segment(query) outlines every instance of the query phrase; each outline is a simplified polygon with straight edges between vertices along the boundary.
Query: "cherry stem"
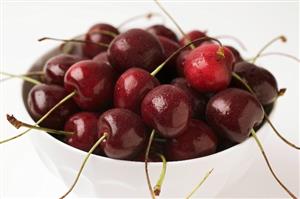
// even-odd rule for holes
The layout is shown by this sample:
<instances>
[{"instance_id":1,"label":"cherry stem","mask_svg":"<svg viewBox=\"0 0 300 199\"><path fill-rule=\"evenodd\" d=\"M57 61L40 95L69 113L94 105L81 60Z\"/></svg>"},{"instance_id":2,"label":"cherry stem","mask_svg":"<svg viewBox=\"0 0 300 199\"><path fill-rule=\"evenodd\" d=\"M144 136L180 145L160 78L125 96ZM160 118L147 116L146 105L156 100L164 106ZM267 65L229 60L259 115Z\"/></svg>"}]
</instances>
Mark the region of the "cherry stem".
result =
<instances>
[{"instance_id":1,"label":"cherry stem","mask_svg":"<svg viewBox=\"0 0 300 199\"><path fill-rule=\"evenodd\" d=\"M255 63L258 57L260 57L260 56L270 45L279 40L283 42L286 42L287 40L285 36L284 35L280 35L282 36L279 36L275 38L270 41L265 45L264 45L254 58L252 62L253 63Z\"/></svg>"},{"instance_id":2,"label":"cherry stem","mask_svg":"<svg viewBox=\"0 0 300 199\"><path fill-rule=\"evenodd\" d=\"M162 185L165 178L167 166L167 162L165 157L162 154L158 153L157 152L157 156L159 156L161 158L163 165L161 173L159 178L156 184L153 189L155 191L153 191L156 196L159 196L160 194Z\"/></svg>"},{"instance_id":3,"label":"cherry stem","mask_svg":"<svg viewBox=\"0 0 300 199\"><path fill-rule=\"evenodd\" d=\"M110 36L114 38L118 35L117 34L113 32L104 30L95 30L97 31L93 31L87 34L91 35L98 34L102 34L108 36Z\"/></svg>"},{"instance_id":4,"label":"cherry stem","mask_svg":"<svg viewBox=\"0 0 300 199\"><path fill-rule=\"evenodd\" d=\"M23 80L31 83L37 85L41 84L41 82L35 79L28 77L24 75L17 75L5 72L0 72L0 76L1 75L7 76L11 78L16 78L23 79Z\"/></svg>"},{"instance_id":5,"label":"cherry stem","mask_svg":"<svg viewBox=\"0 0 300 199\"><path fill-rule=\"evenodd\" d=\"M222 39L230 39L234 41L245 51L247 51L247 49L243 42L239 39L236 37L229 35L220 35L218 36L214 36L215 38Z\"/></svg>"},{"instance_id":6,"label":"cherry stem","mask_svg":"<svg viewBox=\"0 0 300 199\"><path fill-rule=\"evenodd\" d=\"M187 39L190 44L191 39L187 36L183 30L176 21L171 15L161 4L158 0L154 0L155 2L158 6L168 17L174 24L182 35L183 37ZM192 49L196 48L194 44L192 44L191 47Z\"/></svg>"},{"instance_id":7,"label":"cherry stem","mask_svg":"<svg viewBox=\"0 0 300 199\"><path fill-rule=\"evenodd\" d=\"M281 88L278 92L278 97L283 96L286 92L287 89L285 88Z\"/></svg>"},{"instance_id":8,"label":"cherry stem","mask_svg":"<svg viewBox=\"0 0 300 199\"><path fill-rule=\"evenodd\" d=\"M19 129L21 127L26 127L32 129L43 131L53 134L64 135L69 136L74 134L74 132L70 132L58 130L47 128L36 126L29 124L23 122L16 119L13 115L8 115L7 113L7 119L15 128Z\"/></svg>"},{"instance_id":9,"label":"cherry stem","mask_svg":"<svg viewBox=\"0 0 300 199\"><path fill-rule=\"evenodd\" d=\"M266 154L262 145L256 134L257 133L253 130L255 129L251 129L251 132L252 136L255 140L265 160L265 162L266 162L269 169L273 176L280 185L293 199L297 199L297 197L282 183L273 170L271 165Z\"/></svg>"},{"instance_id":10,"label":"cherry stem","mask_svg":"<svg viewBox=\"0 0 300 199\"><path fill-rule=\"evenodd\" d=\"M35 126L39 125L42 122L54 111L61 105L71 98L75 95L76 95L76 92L75 91L69 94L64 98L61 100L53 107L43 116L35 123ZM31 129L32 128L30 128L25 131L13 137L0 141L0 144L2 144L10 141L20 137L28 133Z\"/></svg>"},{"instance_id":11,"label":"cherry stem","mask_svg":"<svg viewBox=\"0 0 300 199\"><path fill-rule=\"evenodd\" d=\"M132 17L121 23L118 27L118 29L119 29L125 25L133 21L137 20L141 18L145 18L149 20L154 17L157 16L155 17L160 17L162 20L163 25L165 23L165 19L158 13L150 12L149 13L138 15Z\"/></svg>"},{"instance_id":12,"label":"cherry stem","mask_svg":"<svg viewBox=\"0 0 300 199\"><path fill-rule=\"evenodd\" d=\"M150 178L148 168L148 164L149 154L151 146L152 143L155 135L155 130L153 129L150 136L148 144L146 149L145 158L145 170L147 182L149 190L151 194L152 199L155 199L156 198L155 195L154 191L153 191Z\"/></svg>"},{"instance_id":13,"label":"cherry stem","mask_svg":"<svg viewBox=\"0 0 300 199\"><path fill-rule=\"evenodd\" d=\"M296 62L300 62L300 59L295 56L285 53L281 52L269 52L261 54L258 58L257 56L257 59L263 57L269 56L271 55L275 55L289 58L295 60ZM254 58L250 58L250 59L247 60L249 61L254 60Z\"/></svg>"},{"instance_id":14,"label":"cherry stem","mask_svg":"<svg viewBox=\"0 0 300 199\"><path fill-rule=\"evenodd\" d=\"M221 42L218 40L214 38L210 37L201 37L203 38L196 39L190 42L184 46L178 49L174 52L162 63L153 71L151 73L152 76L154 76L162 69L164 65L174 57L180 52L189 46L196 42L201 41L212 40L217 42L220 46L220 47L217 52L217 54L220 58L224 58L225 57L224 53L224 49Z\"/></svg>"},{"instance_id":15,"label":"cherry stem","mask_svg":"<svg viewBox=\"0 0 300 199\"><path fill-rule=\"evenodd\" d=\"M87 41L76 39L61 39L49 37L44 37L37 40L40 42L45 40L49 40L58 41L69 43L70 42L77 43L92 44L97 45L103 47L108 47L109 45L110 44L106 44L101 42L96 43L96 42Z\"/></svg>"},{"instance_id":16,"label":"cherry stem","mask_svg":"<svg viewBox=\"0 0 300 199\"><path fill-rule=\"evenodd\" d=\"M192 191L186 198L186 199L190 199L192 196L201 186L206 180L213 171L215 169L211 169L204 177L200 182L200 183L196 185L196 186Z\"/></svg>"},{"instance_id":17,"label":"cherry stem","mask_svg":"<svg viewBox=\"0 0 300 199\"><path fill-rule=\"evenodd\" d=\"M90 156L99 145L104 140L108 138L108 133L105 132L92 147L88 152L83 161L78 172L74 181L72 185L66 193L62 196L59 198L61 199L65 198L74 188L78 181L83 170L84 169L87 162Z\"/></svg>"}]
</instances>

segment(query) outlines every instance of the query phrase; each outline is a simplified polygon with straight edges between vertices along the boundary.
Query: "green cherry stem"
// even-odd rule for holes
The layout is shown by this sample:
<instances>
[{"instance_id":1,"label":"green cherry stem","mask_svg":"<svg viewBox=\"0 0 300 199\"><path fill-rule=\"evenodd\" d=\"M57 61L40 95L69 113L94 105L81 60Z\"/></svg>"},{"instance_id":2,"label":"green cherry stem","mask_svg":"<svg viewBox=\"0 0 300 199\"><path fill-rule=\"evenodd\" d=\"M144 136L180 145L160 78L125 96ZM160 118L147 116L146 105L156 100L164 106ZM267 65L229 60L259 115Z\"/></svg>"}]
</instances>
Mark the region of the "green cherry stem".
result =
<instances>
[{"instance_id":1,"label":"green cherry stem","mask_svg":"<svg viewBox=\"0 0 300 199\"><path fill-rule=\"evenodd\" d=\"M234 41L245 51L247 51L247 49L244 43L239 39L233 36L229 35L217 35L219 36L214 36L214 38L221 39L230 39Z\"/></svg>"},{"instance_id":2,"label":"green cherry stem","mask_svg":"<svg viewBox=\"0 0 300 199\"><path fill-rule=\"evenodd\" d=\"M285 191L289 194L291 198L296 199L298 198L282 183L273 170L273 169L269 161L267 156L261 143L257 136L255 131L253 130L255 129L251 129L251 132L252 136L255 140L255 141L257 144L264 158L266 163L267 163L268 168L272 174L275 179Z\"/></svg>"},{"instance_id":3,"label":"green cherry stem","mask_svg":"<svg viewBox=\"0 0 300 199\"><path fill-rule=\"evenodd\" d=\"M285 36L283 35L279 35L281 36L276 37L270 41L265 45L261 48L261 49L253 59L252 63L254 64L256 61L259 56L260 58L260 56L270 45L279 40L283 42L286 42L287 40Z\"/></svg>"},{"instance_id":4,"label":"green cherry stem","mask_svg":"<svg viewBox=\"0 0 300 199\"><path fill-rule=\"evenodd\" d=\"M24 127L28 128L42 131L47 132L52 134L63 135L69 136L74 134L74 132L70 132L58 130L47 128L36 126L29 124L23 122L16 119L13 115L8 115L7 113L7 119L14 127L18 129L22 127Z\"/></svg>"},{"instance_id":5,"label":"green cherry stem","mask_svg":"<svg viewBox=\"0 0 300 199\"><path fill-rule=\"evenodd\" d=\"M99 42L98 43L87 41L82 40L78 39L61 39L49 37L44 37L37 40L40 42L46 40L61 41L59 42L71 43L69 42L77 43L92 44L97 45L103 47L107 47L110 45L108 44L107 44Z\"/></svg>"},{"instance_id":6,"label":"green cherry stem","mask_svg":"<svg viewBox=\"0 0 300 199\"><path fill-rule=\"evenodd\" d=\"M9 76L7 77L14 78L18 78L31 83L36 85L41 84L41 82L37 80L30 77L28 77L24 75L17 75L5 72L0 72L0 75Z\"/></svg>"},{"instance_id":7,"label":"green cherry stem","mask_svg":"<svg viewBox=\"0 0 300 199\"><path fill-rule=\"evenodd\" d=\"M196 39L190 42L184 46L178 49L174 52L162 63L152 72L151 73L152 76L154 76L163 68L165 64L178 54L180 52L189 46L196 42L201 41L212 40L217 42L220 46L220 47L217 53L218 55L219 56L224 58L225 57L224 52L224 50L221 42L218 40L214 38L210 37L201 37L203 38Z\"/></svg>"},{"instance_id":8,"label":"green cherry stem","mask_svg":"<svg viewBox=\"0 0 300 199\"><path fill-rule=\"evenodd\" d=\"M75 95L76 95L76 92L75 91L69 94L64 98L60 101L53 107L42 117L35 123L35 126L37 126L42 122L55 110L61 105L71 98ZM17 135L7 139L0 141L0 144L6 143L10 141L20 137L28 133L31 129L32 128L30 128L25 131Z\"/></svg>"},{"instance_id":9,"label":"green cherry stem","mask_svg":"<svg viewBox=\"0 0 300 199\"><path fill-rule=\"evenodd\" d=\"M265 112L264 110L264 117L275 133L280 139L290 146L298 150L300 150L300 147L287 140L287 139L283 137L275 127L271 121L270 120L268 116ZM243 84L252 95L256 97L256 95L252 88L249 85L249 84L244 81L237 73L233 72L232 73L233 77ZM286 91L282 91L280 92L284 92Z\"/></svg>"},{"instance_id":10,"label":"green cherry stem","mask_svg":"<svg viewBox=\"0 0 300 199\"><path fill-rule=\"evenodd\" d=\"M145 18L149 20L153 18L154 17L158 17L162 19L162 24L166 23L165 22L165 19L158 13L153 12L149 12L149 13L138 15L132 17L121 23L118 27L118 29L122 28L122 27L131 22L142 18Z\"/></svg>"},{"instance_id":11,"label":"green cherry stem","mask_svg":"<svg viewBox=\"0 0 300 199\"><path fill-rule=\"evenodd\" d=\"M65 198L74 188L77 183L84 168L89 158L93 152L99 145L101 143L106 139L108 138L108 133L103 133L103 134L98 140L92 147L88 152L83 161L78 172L74 181L71 186L66 193L62 196L59 198L61 199Z\"/></svg>"},{"instance_id":12,"label":"green cherry stem","mask_svg":"<svg viewBox=\"0 0 300 199\"><path fill-rule=\"evenodd\" d=\"M161 188L165 178L167 166L167 162L165 157L162 154L158 153L157 152L157 156L159 156L162 161L163 165L160 176L156 184L153 189L156 196L159 196L161 191Z\"/></svg>"},{"instance_id":13,"label":"green cherry stem","mask_svg":"<svg viewBox=\"0 0 300 199\"><path fill-rule=\"evenodd\" d=\"M206 180L213 171L213 169L211 169L204 177L199 183L200 184L197 184L190 194L186 197L186 199L190 199L194 194L201 186Z\"/></svg>"},{"instance_id":14,"label":"green cherry stem","mask_svg":"<svg viewBox=\"0 0 300 199\"><path fill-rule=\"evenodd\" d=\"M155 194L152 188L151 182L148 169L148 164L149 154L151 146L152 143L155 135L155 130L153 129L150 136L149 141L147 145L145 156L145 171L146 175L147 183L152 199L156 199Z\"/></svg>"}]
</instances>

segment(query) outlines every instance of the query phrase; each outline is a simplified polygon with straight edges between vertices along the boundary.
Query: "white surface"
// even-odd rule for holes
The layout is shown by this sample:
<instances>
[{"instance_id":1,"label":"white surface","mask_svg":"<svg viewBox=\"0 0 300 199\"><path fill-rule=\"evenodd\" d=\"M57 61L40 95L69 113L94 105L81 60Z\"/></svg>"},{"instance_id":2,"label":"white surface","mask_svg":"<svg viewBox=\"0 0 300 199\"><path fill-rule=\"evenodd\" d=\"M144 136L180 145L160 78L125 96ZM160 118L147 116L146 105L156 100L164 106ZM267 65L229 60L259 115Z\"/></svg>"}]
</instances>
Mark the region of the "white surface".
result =
<instances>
[{"instance_id":1,"label":"white surface","mask_svg":"<svg viewBox=\"0 0 300 199\"><path fill-rule=\"evenodd\" d=\"M58 45L53 42L37 43L36 39L45 36L68 38L83 32L96 22L108 22L116 25L131 16L151 11L160 11L151 1L147 3L112 3L98 2L82 3L74 1L39 3L17 3L11 2L2 2L1 41L1 71L16 73L25 72L34 60L53 46ZM283 33L288 37L288 44L274 44L269 51L278 51L287 52L299 56L299 3L219 3L163 3L166 7L175 17L185 30L196 28L208 30L212 35L232 34L244 41L248 48L248 52L242 54L250 56L255 54L259 48L272 38ZM29 137L25 136L19 140L0 146L0 198L23 197L43 197L56 198L67 189L60 179L54 177L41 162L31 144ZM279 100L276 114L273 121L285 136L290 140L299 144L299 71L296 62L280 57L261 58L258 63L262 64L273 72L277 79L280 87L287 87L288 91L284 97ZM233 186L226 186L219 197L288 197L274 180L267 169L263 160L257 148L253 148L253 153L244 155L257 156L257 160L242 179ZM295 193L299 192L299 153L284 144L269 130L270 138L264 145L275 170L284 183ZM1 139L15 134L19 132L5 122L5 113L14 113L19 119L26 118L21 97L20 80L12 80L0 84L1 93L0 132ZM144 27L151 23L144 22Z\"/></svg>"}]
</instances>

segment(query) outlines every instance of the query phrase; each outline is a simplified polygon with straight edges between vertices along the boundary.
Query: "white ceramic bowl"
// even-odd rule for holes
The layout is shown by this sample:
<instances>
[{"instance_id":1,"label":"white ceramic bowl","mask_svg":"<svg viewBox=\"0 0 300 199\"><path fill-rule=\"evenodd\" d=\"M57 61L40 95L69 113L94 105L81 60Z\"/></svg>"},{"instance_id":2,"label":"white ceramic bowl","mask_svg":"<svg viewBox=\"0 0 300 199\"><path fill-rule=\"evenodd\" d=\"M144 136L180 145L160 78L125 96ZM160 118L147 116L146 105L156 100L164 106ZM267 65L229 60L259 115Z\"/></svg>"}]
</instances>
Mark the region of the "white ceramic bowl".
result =
<instances>
[{"instance_id":1,"label":"white ceramic bowl","mask_svg":"<svg viewBox=\"0 0 300 199\"><path fill-rule=\"evenodd\" d=\"M217 196L224 186L237 181L243 176L254 160L254 157L251 152L256 146L254 139L250 138L242 143L218 153L204 157L185 161L171 162L167 163L167 171L161 195L163 197L185 197L203 177L210 169L214 168L214 171L200 189L196 192L195 196L204 197L212 197ZM79 196L86 197L150 197L147 185L143 162L137 162L117 160L99 156L92 155L89 160L82 174L78 183L73 192ZM46 133L31 133L30 137L35 148L39 156L52 173L63 180L68 188L73 181L86 154L82 151L65 144ZM149 167L152 184L156 182L160 173L162 164L160 163L149 163ZM57 53L55 50L50 52L35 63L34 66L42 66L46 58ZM259 137L263 140L267 137L265 124L259 131ZM275 113L273 109L271 116Z\"/></svg>"}]
</instances>

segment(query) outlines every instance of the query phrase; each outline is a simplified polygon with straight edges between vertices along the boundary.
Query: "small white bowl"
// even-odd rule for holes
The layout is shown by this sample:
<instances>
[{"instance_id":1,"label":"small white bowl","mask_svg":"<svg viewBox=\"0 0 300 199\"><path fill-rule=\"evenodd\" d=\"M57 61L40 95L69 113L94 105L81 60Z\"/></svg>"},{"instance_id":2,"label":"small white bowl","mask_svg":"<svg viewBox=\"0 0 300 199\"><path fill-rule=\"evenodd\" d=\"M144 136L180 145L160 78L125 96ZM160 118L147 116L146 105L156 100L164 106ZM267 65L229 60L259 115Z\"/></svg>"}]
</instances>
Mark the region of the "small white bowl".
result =
<instances>
[{"instance_id":1,"label":"small white bowl","mask_svg":"<svg viewBox=\"0 0 300 199\"><path fill-rule=\"evenodd\" d=\"M218 153L200 158L182 161L167 163L167 171L161 194L162 197L186 197L210 169L214 168L213 172L207 180L196 193L195 196L202 197L212 197L217 196L224 186L238 181L245 173L252 163L255 157L251 151L257 146L253 138L249 138L244 142ZM92 154L73 192L79 196L84 197L97 197L101 198L110 197L128 197L133 198L150 197L146 181L146 177L143 162L137 162L118 160L98 156ZM70 146L58 140L46 133L32 132L30 137L35 148L39 156L52 173L63 180L68 188L72 183L86 154L87 153ZM152 184L155 184L159 176L162 165L161 163L149 163L149 171ZM46 58L57 53L54 49L36 62L34 66L42 66ZM267 137L266 124L259 129L259 137L263 140ZM274 114L274 109L270 117ZM28 113L28 120L30 118Z\"/></svg>"}]
</instances>

